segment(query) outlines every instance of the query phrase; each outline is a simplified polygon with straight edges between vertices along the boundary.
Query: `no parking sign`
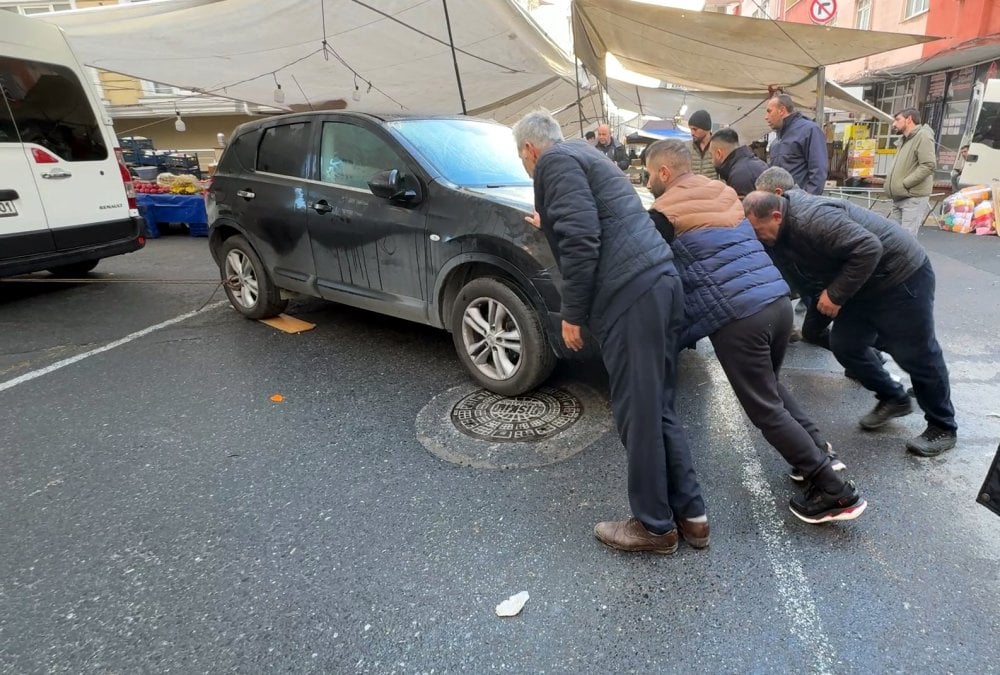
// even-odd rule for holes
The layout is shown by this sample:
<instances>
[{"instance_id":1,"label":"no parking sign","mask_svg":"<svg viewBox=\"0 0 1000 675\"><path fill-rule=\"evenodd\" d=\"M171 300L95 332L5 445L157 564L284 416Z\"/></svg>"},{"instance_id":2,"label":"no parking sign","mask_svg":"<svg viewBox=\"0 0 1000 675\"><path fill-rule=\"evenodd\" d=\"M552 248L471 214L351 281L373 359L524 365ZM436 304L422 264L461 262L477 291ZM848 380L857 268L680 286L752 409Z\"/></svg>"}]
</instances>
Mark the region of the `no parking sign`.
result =
<instances>
[{"instance_id":1,"label":"no parking sign","mask_svg":"<svg viewBox=\"0 0 1000 675\"><path fill-rule=\"evenodd\" d=\"M836 0L812 0L810 11L810 17L813 22L819 24L827 24L833 20L837 11L837 5Z\"/></svg>"}]
</instances>

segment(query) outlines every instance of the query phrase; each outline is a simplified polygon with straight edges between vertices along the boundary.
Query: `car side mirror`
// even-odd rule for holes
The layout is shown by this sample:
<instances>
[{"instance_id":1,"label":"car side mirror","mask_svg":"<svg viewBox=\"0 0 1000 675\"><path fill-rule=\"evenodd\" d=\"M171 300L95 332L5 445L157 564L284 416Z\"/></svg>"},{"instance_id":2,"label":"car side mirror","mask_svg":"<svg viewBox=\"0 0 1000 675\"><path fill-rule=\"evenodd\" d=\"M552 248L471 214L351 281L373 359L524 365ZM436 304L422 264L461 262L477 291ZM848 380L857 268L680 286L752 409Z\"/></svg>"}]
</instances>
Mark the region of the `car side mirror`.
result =
<instances>
[{"instance_id":1,"label":"car side mirror","mask_svg":"<svg viewBox=\"0 0 1000 675\"><path fill-rule=\"evenodd\" d=\"M394 202L413 202L418 200L419 196L418 191L405 187L402 174L396 169L376 173L368 182L368 186L375 196Z\"/></svg>"}]
</instances>

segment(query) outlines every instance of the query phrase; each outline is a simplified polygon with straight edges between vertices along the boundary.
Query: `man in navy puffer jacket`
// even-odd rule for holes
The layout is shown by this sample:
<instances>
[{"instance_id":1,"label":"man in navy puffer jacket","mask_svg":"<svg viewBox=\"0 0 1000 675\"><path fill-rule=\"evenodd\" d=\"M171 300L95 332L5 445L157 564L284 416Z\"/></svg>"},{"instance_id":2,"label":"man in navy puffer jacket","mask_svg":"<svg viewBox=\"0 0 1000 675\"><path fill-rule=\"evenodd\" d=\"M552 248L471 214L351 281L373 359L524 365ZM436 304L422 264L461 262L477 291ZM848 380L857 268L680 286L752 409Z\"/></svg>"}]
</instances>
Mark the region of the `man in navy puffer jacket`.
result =
<instances>
[{"instance_id":1,"label":"man in navy puffer jacket","mask_svg":"<svg viewBox=\"0 0 1000 675\"><path fill-rule=\"evenodd\" d=\"M653 207L654 223L670 242L684 286L686 327L680 345L689 346L702 337L710 337L719 361L737 397L751 421L794 469L793 477L808 480L815 489L791 500L790 508L796 516L810 524L857 518L867 506L852 484L839 476L836 470L844 468L811 421L778 378L793 320L789 289L757 238L732 187L692 173L688 148L677 140L662 140L649 146L646 157L650 189L656 199ZM814 493L827 496L821 500L813 498Z\"/></svg>"},{"instance_id":2,"label":"man in navy puffer jacket","mask_svg":"<svg viewBox=\"0 0 1000 675\"><path fill-rule=\"evenodd\" d=\"M563 141L559 123L545 111L529 113L513 127L523 167L534 180L536 214L528 219L546 235L562 274L562 336L568 348L578 352L583 346L582 326L586 324L596 334L609 375L613 413L628 459L628 494L633 517L627 520L601 522L594 528L595 536L606 545L623 550L670 554L677 550L679 535L699 549L709 545L709 526L685 433L674 408L678 335L683 318L683 292L669 246L659 237L633 186L621 171L584 140Z\"/></svg>"}]
</instances>

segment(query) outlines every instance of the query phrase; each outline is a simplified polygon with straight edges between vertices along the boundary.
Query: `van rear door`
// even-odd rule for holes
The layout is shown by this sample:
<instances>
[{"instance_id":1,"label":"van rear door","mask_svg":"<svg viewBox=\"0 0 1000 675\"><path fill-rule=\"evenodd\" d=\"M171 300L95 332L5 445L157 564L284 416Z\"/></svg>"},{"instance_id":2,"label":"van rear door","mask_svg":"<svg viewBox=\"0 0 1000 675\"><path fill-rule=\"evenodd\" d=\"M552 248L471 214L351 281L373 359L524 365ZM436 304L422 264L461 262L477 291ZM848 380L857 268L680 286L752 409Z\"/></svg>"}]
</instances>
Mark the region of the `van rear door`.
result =
<instances>
[{"instance_id":1,"label":"van rear door","mask_svg":"<svg viewBox=\"0 0 1000 675\"><path fill-rule=\"evenodd\" d=\"M130 221L127 198L109 127L96 111L101 110L88 86L78 77L82 71L63 65L3 56L0 71L16 68L7 97L41 201L56 248L62 250L128 237L134 227Z\"/></svg>"},{"instance_id":2,"label":"van rear door","mask_svg":"<svg viewBox=\"0 0 1000 675\"><path fill-rule=\"evenodd\" d=\"M990 185L992 180L1000 178L1000 79L991 79L986 81L981 103L974 118L972 135L960 180L960 185Z\"/></svg>"},{"instance_id":3,"label":"van rear door","mask_svg":"<svg viewBox=\"0 0 1000 675\"><path fill-rule=\"evenodd\" d=\"M0 248L7 259L54 251L55 247L34 180L33 173L14 124L9 104L2 92L6 88L0 85Z\"/></svg>"}]
</instances>

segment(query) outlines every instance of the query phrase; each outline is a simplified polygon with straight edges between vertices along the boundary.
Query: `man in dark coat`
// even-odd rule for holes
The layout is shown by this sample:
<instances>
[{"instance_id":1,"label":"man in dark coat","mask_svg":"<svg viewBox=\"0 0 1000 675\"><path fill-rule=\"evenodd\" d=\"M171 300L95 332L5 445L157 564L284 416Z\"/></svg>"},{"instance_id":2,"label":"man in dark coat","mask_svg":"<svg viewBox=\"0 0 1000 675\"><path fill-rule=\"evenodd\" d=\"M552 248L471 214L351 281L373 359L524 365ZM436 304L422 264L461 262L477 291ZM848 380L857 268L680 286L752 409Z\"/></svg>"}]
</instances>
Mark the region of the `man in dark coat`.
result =
<instances>
[{"instance_id":1,"label":"man in dark coat","mask_svg":"<svg viewBox=\"0 0 1000 675\"><path fill-rule=\"evenodd\" d=\"M630 166L630 162L626 148L615 140L612 135L609 124L602 124L597 127L596 142L596 148L609 159L611 160L623 171L627 170Z\"/></svg>"},{"instance_id":2,"label":"man in dark coat","mask_svg":"<svg viewBox=\"0 0 1000 675\"><path fill-rule=\"evenodd\" d=\"M524 168L534 180L536 214L528 219L547 237L562 274L562 336L569 350L583 349L582 325L587 325L598 341L610 379L613 414L628 457L628 494L633 517L627 520L597 523L594 535L608 546L628 551L676 552L680 533L695 548L709 545L708 521L685 433L674 409L678 343L684 312L683 290L668 244L659 236L629 179L583 140L564 141L557 121L544 110L528 114L514 126L514 135Z\"/></svg>"},{"instance_id":3,"label":"man in dark coat","mask_svg":"<svg viewBox=\"0 0 1000 675\"><path fill-rule=\"evenodd\" d=\"M784 168L792 175L797 186L809 193L819 195L823 192L828 170L828 158L825 135L817 124L796 111L791 97L785 94L779 94L768 101L765 115L765 119L769 126L776 131L776 137L769 147L769 165Z\"/></svg>"},{"instance_id":4,"label":"man in dark coat","mask_svg":"<svg viewBox=\"0 0 1000 675\"><path fill-rule=\"evenodd\" d=\"M874 409L859 421L863 430L883 428L891 419L911 414L914 406L903 387L887 372L872 347L877 342L911 378L915 397L925 414L927 429L905 445L910 452L923 456L935 456L955 446L958 432L950 393L949 374L935 334L933 311L935 277L931 264L919 243L896 224L872 212L850 214L842 201L813 196L798 189L783 195L753 191L744 201L746 213L762 243L771 248L780 266L791 269L810 286L822 288L817 301L817 310L834 319L829 345L839 362L875 395L878 401Z\"/></svg>"},{"instance_id":5,"label":"man in dark coat","mask_svg":"<svg viewBox=\"0 0 1000 675\"><path fill-rule=\"evenodd\" d=\"M757 179L764 171L768 169L768 165L754 154L749 147L740 145L738 134L735 129L725 128L716 132L711 138L711 155L720 179L733 188L741 199L755 189L755 183Z\"/></svg>"}]
</instances>

